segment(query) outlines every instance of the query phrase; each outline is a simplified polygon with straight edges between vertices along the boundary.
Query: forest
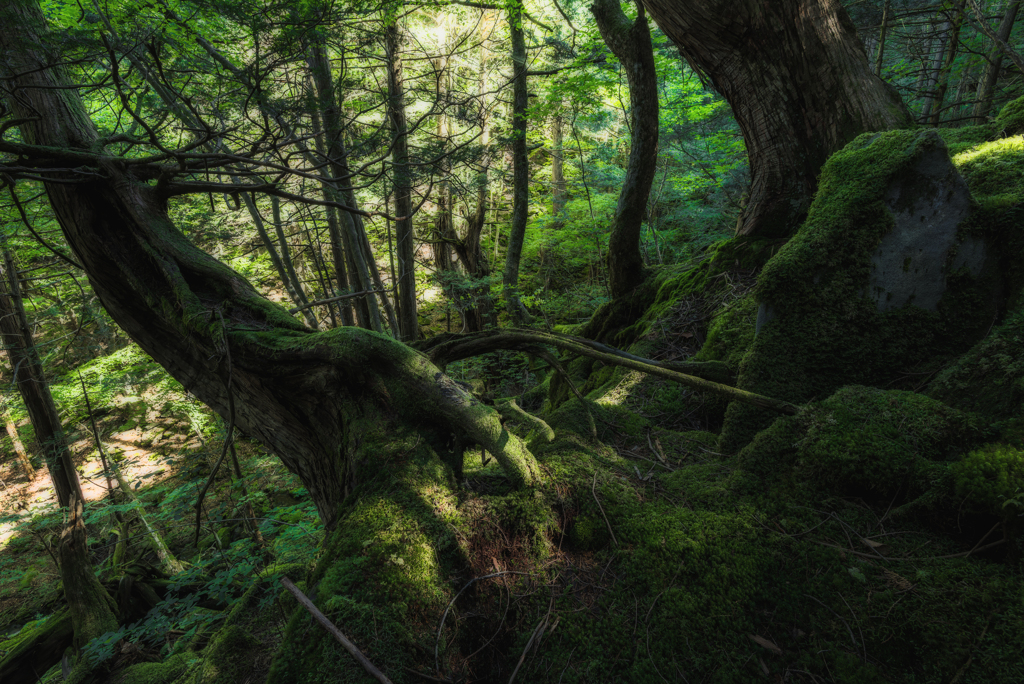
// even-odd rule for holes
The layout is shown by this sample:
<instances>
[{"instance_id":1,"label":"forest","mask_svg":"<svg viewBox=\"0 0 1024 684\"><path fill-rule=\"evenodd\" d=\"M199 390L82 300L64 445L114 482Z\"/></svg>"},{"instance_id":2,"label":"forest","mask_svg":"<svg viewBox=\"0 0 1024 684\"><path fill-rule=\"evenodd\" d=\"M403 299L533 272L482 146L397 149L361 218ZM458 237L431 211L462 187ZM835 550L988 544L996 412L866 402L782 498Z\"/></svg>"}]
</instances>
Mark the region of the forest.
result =
<instances>
[{"instance_id":1,"label":"forest","mask_svg":"<svg viewBox=\"0 0 1024 684\"><path fill-rule=\"evenodd\" d=\"M1024 681L1024 382L1024 21L1018 0L0 0L0 681L4 684L662 683L783 683L1006 684Z\"/></svg>"}]
</instances>

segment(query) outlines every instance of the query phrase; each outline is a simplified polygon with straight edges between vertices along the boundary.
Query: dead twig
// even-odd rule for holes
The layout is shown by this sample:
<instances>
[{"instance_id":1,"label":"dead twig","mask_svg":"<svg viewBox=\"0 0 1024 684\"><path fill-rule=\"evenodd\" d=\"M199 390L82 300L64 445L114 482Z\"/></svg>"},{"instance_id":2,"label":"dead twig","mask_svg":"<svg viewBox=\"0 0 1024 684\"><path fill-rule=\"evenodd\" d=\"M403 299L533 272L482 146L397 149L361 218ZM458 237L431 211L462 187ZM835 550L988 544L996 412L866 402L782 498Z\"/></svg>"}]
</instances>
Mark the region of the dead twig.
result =
<instances>
[{"instance_id":1,"label":"dead twig","mask_svg":"<svg viewBox=\"0 0 1024 684\"><path fill-rule=\"evenodd\" d=\"M301 590L296 587L287 577L282 577L281 583L299 602L359 663L368 673L383 684L392 684L391 680L372 664L363 654L330 620L323 615Z\"/></svg>"}]
</instances>

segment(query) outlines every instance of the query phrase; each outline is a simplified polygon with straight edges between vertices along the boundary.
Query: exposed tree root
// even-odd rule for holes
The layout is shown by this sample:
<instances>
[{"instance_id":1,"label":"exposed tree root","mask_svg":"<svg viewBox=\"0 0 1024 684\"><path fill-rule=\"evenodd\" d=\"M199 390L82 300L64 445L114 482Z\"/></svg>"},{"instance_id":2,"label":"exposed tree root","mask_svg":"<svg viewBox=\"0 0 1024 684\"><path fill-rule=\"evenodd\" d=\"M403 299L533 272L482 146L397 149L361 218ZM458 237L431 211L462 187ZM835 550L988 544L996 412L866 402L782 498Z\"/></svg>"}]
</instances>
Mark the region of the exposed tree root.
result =
<instances>
[{"instance_id":1,"label":"exposed tree root","mask_svg":"<svg viewBox=\"0 0 1024 684\"><path fill-rule=\"evenodd\" d=\"M571 353L595 359L610 365L615 365L666 378L696 390L710 393L726 400L739 402L789 415L797 414L799 408L791 403L745 391L701 376L720 378L731 374L725 365L717 362L660 362L642 358L598 342L566 335L522 329L510 329L460 335L444 335L433 338L419 347L441 369L451 362L502 349L526 351L538 344L547 344Z\"/></svg>"}]
</instances>

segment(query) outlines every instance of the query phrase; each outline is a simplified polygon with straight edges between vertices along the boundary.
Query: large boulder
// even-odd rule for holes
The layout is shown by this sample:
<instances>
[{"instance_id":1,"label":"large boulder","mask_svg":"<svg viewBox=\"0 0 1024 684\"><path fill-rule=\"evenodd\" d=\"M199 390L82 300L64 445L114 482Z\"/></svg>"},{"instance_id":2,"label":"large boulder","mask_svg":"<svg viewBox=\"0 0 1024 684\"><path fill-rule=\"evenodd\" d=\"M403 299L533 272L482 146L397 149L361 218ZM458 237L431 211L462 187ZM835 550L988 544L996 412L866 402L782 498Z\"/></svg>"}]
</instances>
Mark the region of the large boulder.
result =
<instances>
[{"instance_id":1,"label":"large boulder","mask_svg":"<svg viewBox=\"0 0 1024 684\"><path fill-rule=\"evenodd\" d=\"M1000 312L1004 287L998 251L972 218L977 206L937 132L928 130L864 134L831 158L823 169L818 194L800 231L763 269L756 291L758 306L757 335L740 368L739 385L746 390L798 403L825 397L843 385L886 386L919 369L923 363L964 351L987 331ZM720 448L736 452L776 416L762 410L734 404L728 408Z\"/></svg>"}]
</instances>

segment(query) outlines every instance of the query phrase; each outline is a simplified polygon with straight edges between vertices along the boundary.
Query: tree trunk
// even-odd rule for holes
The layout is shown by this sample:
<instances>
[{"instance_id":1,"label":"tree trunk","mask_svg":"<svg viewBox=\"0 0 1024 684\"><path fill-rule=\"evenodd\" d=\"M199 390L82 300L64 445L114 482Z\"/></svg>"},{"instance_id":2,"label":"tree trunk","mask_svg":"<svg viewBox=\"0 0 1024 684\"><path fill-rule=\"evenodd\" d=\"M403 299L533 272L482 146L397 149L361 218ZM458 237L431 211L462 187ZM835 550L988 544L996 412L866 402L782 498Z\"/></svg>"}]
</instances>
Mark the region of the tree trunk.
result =
<instances>
[{"instance_id":1,"label":"tree trunk","mask_svg":"<svg viewBox=\"0 0 1024 684\"><path fill-rule=\"evenodd\" d=\"M326 48L321 43L314 43L307 52L308 63L317 92L319 111L324 127L325 143L323 153L329 161L330 174L337 180L333 183L327 180L323 182L325 194L349 206L356 207L356 199L351 190L350 173L343 136L344 132L338 95L335 90ZM364 291L377 288L364 250L360 248L361 237L360 232L361 226L350 213L344 213L340 218L344 225L330 234L335 254L335 269L340 274L345 262L340 255L347 259L354 291ZM354 304L361 327L378 331L383 331L379 309L373 296L358 299Z\"/></svg>"},{"instance_id":2,"label":"tree trunk","mask_svg":"<svg viewBox=\"0 0 1024 684\"><path fill-rule=\"evenodd\" d=\"M997 32L998 41L995 41L987 59L988 63L986 69L978 88L977 99L973 114L973 123L982 124L986 122L992 105L995 88L1001 68L1004 54L1001 43L1005 43L1009 40L1022 0L1010 0L1007 4L1005 11Z\"/></svg>"},{"instance_id":3,"label":"tree trunk","mask_svg":"<svg viewBox=\"0 0 1024 684\"><path fill-rule=\"evenodd\" d=\"M490 148L490 119L487 102L484 95L480 103L481 118L481 145L483 152L480 162L481 168L476 180L476 204L473 214L467 217L465 237L454 244L455 251L469 276L479 281L469 292L471 304L464 313L467 332L483 331L488 325L497 326L494 304L490 294L490 284L484 280L491 275L491 267L481 245L482 236L486 221L488 208L489 170L492 152ZM479 92L486 93L486 70L489 54L482 38L480 48L479 79ZM489 22L484 21L481 26L482 37Z\"/></svg>"},{"instance_id":4,"label":"tree trunk","mask_svg":"<svg viewBox=\"0 0 1024 684\"><path fill-rule=\"evenodd\" d=\"M950 34L951 22L946 18L940 26L930 66L927 70L927 78L924 89L925 97L920 118L921 123L925 122L930 118L934 102L944 57Z\"/></svg>"},{"instance_id":5,"label":"tree trunk","mask_svg":"<svg viewBox=\"0 0 1024 684\"><path fill-rule=\"evenodd\" d=\"M964 0L955 0L950 11L952 13L951 26L941 69L938 74L938 81L932 101L930 115L928 121L929 125L938 126L941 119L942 108L949 85L949 77L958 52L960 32L964 21Z\"/></svg>"},{"instance_id":6,"label":"tree trunk","mask_svg":"<svg viewBox=\"0 0 1024 684\"><path fill-rule=\"evenodd\" d=\"M885 49L888 27L890 20L890 15L892 11L890 0L886 0L884 5L882 21L878 43L875 67L875 74L880 77L882 71Z\"/></svg>"},{"instance_id":7,"label":"tree trunk","mask_svg":"<svg viewBox=\"0 0 1024 684\"><path fill-rule=\"evenodd\" d=\"M659 126L657 78L650 32L642 4L635 22L631 22L624 13L618 0L597 0L591 7L603 38L619 60L626 73L630 92L631 148L626 175L621 188L608 246L609 287L613 298L628 296L644 279L640 240L643 222L656 169Z\"/></svg>"},{"instance_id":8,"label":"tree trunk","mask_svg":"<svg viewBox=\"0 0 1024 684\"><path fill-rule=\"evenodd\" d=\"M400 52L401 30L396 22L385 28L385 50L387 63L388 95L387 111L391 126L392 159L395 201L399 304L398 309L398 322L401 340L414 342L419 336L416 295L413 224L412 220L411 177L409 165L408 132L404 98L403 68Z\"/></svg>"},{"instance_id":9,"label":"tree trunk","mask_svg":"<svg viewBox=\"0 0 1024 684\"><path fill-rule=\"evenodd\" d=\"M825 160L862 132L906 126L911 119L897 92L873 74L863 48L841 0L649 0L644 3L649 13L695 68L707 75L730 104L744 137L750 162L752 181L748 204L739 224L739 234L772 237L793 234L805 215L817 185L817 175Z\"/></svg>"},{"instance_id":10,"label":"tree trunk","mask_svg":"<svg viewBox=\"0 0 1024 684\"><path fill-rule=\"evenodd\" d=\"M514 0L507 11L512 47L512 78L513 90L511 138L513 173L513 210L503 275L503 297L506 309L513 322L517 324L527 323L532 319L520 300L518 286L520 262L524 243L529 207L529 163L526 140L528 99L527 84L527 55L523 25L524 19L521 0Z\"/></svg>"},{"instance_id":11,"label":"tree trunk","mask_svg":"<svg viewBox=\"0 0 1024 684\"><path fill-rule=\"evenodd\" d=\"M95 163L102 176L71 183L47 182L46 190L65 237L109 314L146 352L197 397L227 420L231 393L236 427L259 440L304 482L328 530L337 524L340 504L356 483L345 427L360 414L411 425L441 452L453 435L478 444L497 457L515 486L528 486L541 480L538 465L524 443L503 428L498 414L469 395L420 354L393 339L354 327L315 333L258 294L246 279L190 243L170 221L162 189L137 178L137 166L115 157L95 155ZM0 74L15 94L9 100L13 116L21 119L21 136L39 155L38 163L63 154L89 155L101 142L78 94L44 46L60 43L45 36L45 23L38 5L28 0L0 4L0 20L13 30L0 31L0 48L7 58L0 63Z\"/></svg>"},{"instance_id":12,"label":"tree trunk","mask_svg":"<svg viewBox=\"0 0 1024 684\"><path fill-rule=\"evenodd\" d=\"M453 266L452 259L452 244L455 238L452 206L453 202L449 180L451 169L451 163L448 157L450 132L450 122L448 113L449 67L449 56L443 51L447 36L446 32L442 42L442 54L434 60L434 69L437 82L435 94L436 104L440 109L437 118L437 134L442 157L438 163L437 173L440 177L437 189L437 210L434 233L433 252L435 266L439 272L451 270Z\"/></svg>"},{"instance_id":13,"label":"tree trunk","mask_svg":"<svg viewBox=\"0 0 1024 684\"><path fill-rule=\"evenodd\" d=\"M560 109L553 117L551 126L552 144L552 213L555 218L556 225L560 226L563 221L561 216L566 204L566 185L564 177L563 132L563 119Z\"/></svg>"},{"instance_id":14,"label":"tree trunk","mask_svg":"<svg viewBox=\"0 0 1024 684\"><path fill-rule=\"evenodd\" d=\"M60 507L69 507L73 495L83 500L82 490L62 426L32 338L31 330L22 303L16 268L5 243L3 249L4 265L0 272L6 270L5 282L0 282L0 289L9 291L0 293L0 333L11 364L13 376L27 410L35 432L36 440L50 474Z\"/></svg>"},{"instance_id":15,"label":"tree trunk","mask_svg":"<svg viewBox=\"0 0 1024 684\"><path fill-rule=\"evenodd\" d=\"M83 520L83 504L82 499L72 496L70 517L61 535L58 547L60 562L60 575L74 630L73 645L77 654L77 661L69 678L73 681L82 681L82 676L91 669L90 663L80 655L82 648L91 640L118 629L118 620L116 616L116 605L97 577L89 557L86 529Z\"/></svg>"},{"instance_id":16,"label":"tree trunk","mask_svg":"<svg viewBox=\"0 0 1024 684\"><path fill-rule=\"evenodd\" d=\"M16 458L26 477L29 482L33 481L35 474L35 470L32 465L28 455L18 433L17 426L12 418L10 410L5 401L3 408L3 416L7 432L12 441L12 445L15 452Z\"/></svg>"}]
</instances>

